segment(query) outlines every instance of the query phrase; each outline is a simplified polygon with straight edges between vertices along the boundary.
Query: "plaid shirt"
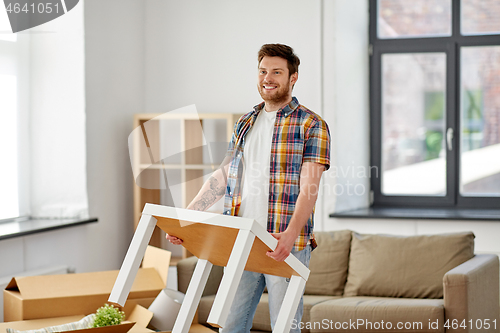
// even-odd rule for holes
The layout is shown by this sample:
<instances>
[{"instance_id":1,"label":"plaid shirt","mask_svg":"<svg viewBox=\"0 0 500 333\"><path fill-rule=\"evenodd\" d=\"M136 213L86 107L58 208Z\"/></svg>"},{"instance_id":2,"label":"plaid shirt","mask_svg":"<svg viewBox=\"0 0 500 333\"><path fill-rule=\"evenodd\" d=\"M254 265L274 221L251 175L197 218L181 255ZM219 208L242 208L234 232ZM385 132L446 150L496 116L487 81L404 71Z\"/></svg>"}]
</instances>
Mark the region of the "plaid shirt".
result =
<instances>
[{"instance_id":1,"label":"plaid shirt","mask_svg":"<svg viewBox=\"0 0 500 333\"><path fill-rule=\"evenodd\" d=\"M300 188L300 175L302 164L307 161L322 164L328 169L330 165L330 136L328 127L325 121L312 111L299 104L298 100L294 97L290 103L277 112L271 149L269 184L269 197L267 231L271 233L285 232L294 211ZM236 122L227 153L232 158L230 163L224 205L224 214L228 215L237 216L241 202L241 184L243 168L245 137L255 122L259 113L264 109L264 102L254 107L254 110L244 115ZM303 250L310 240L314 249L316 244L312 235L314 222L314 208L306 224L294 245L294 250Z\"/></svg>"}]
</instances>

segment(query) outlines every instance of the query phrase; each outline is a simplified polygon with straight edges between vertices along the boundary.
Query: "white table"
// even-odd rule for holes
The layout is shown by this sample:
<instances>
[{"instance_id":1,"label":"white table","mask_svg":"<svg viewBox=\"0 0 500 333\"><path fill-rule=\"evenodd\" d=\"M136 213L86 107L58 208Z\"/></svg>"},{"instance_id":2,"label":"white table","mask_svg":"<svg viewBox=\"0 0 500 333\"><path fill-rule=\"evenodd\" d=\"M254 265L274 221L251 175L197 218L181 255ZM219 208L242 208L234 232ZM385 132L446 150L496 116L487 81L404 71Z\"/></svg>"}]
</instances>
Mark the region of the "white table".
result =
<instances>
[{"instance_id":1,"label":"white table","mask_svg":"<svg viewBox=\"0 0 500 333\"><path fill-rule=\"evenodd\" d=\"M262 226L252 219L210 213L151 204L146 204L139 223L108 301L124 306L126 300L155 226L170 234L183 239L183 246L200 259L197 264L173 329L172 333L188 333L211 269L213 265L226 266L224 274L207 321L214 327L223 327L225 323L244 269L250 271L290 278L290 282L273 331L283 333L288 332L309 275L309 269L291 254L284 262L278 262L266 255L267 251L276 249L277 240Z\"/></svg>"}]
</instances>

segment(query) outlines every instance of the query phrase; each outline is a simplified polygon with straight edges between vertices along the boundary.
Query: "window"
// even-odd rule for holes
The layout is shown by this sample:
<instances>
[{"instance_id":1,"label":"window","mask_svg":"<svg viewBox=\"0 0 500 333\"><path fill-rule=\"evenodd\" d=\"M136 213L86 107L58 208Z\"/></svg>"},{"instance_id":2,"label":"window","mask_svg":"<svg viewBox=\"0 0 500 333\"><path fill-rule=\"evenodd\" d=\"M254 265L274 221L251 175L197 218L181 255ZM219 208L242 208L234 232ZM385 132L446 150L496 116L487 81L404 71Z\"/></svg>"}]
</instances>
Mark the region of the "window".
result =
<instances>
[{"instance_id":1,"label":"window","mask_svg":"<svg viewBox=\"0 0 500 333\"><path fill-rule=\"evenodd\" d=\"M0 10L0 115L3 125L0 134L0 214L0 220L8 219L28 215L28 201L19 198L27 198L28 178L27 165L24 161L27 157L27 121L26 117L28 89L26 77L28 68L26 58L26 48L28 44L28 35L19 36L10 32L11 30L6 11Z\"/></svg>"},{"instance_id":2,"label":"window","mask_svg":"<svg viewBox=\"0 0 500 333\"><path fill-rule=\"evenodd\" d=\"M453 207L460 208L500 208L500 2L496 0L370 0L370 77L371 151L373 202L375 206Z\"/></svg>"}]
</instances>

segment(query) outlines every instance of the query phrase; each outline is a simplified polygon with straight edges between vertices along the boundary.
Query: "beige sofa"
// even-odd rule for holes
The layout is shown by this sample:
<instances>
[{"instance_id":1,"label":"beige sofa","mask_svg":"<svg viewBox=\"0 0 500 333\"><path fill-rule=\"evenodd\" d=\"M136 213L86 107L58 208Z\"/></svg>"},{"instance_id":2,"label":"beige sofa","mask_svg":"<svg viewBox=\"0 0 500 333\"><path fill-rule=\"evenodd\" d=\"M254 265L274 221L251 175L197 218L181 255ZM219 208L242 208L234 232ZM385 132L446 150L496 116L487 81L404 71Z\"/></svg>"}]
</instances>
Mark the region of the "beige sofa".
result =
<instances>
[{"instance_id":1,"label":"beige sofa","mask_svg":"<svg viewBox=\"0 0 500 333\"><path fill-rule=\"evenodd\" d=\"M304 301L304 314L301 323L291 323L300 327L305 332L499 332L499 258L495 255L474 255L474 234L462 233L403 237L386 235L360 234L347 230L330 232L319 232L315 234L319 247L312 252L310 265L311 273L305 288ZM205 324L222 274L222 267L214 267L199 306L199 322ZM267 299L265 292L259 303L253 323L253 331L271 331ZM196 263L196 258L187 258L178 263L178 286L180 291L185 292Z\"/></svg>"}]
</instances>

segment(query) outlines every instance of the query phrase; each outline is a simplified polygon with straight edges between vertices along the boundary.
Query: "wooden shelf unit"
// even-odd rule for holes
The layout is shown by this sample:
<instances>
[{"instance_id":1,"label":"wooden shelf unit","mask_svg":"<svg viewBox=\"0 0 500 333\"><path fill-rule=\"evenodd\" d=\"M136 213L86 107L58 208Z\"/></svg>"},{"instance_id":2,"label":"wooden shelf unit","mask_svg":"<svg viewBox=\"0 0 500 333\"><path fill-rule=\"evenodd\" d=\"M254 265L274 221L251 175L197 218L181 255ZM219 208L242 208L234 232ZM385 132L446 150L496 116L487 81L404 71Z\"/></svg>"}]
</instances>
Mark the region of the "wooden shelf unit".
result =
<instances>
[{"instance_id":1,"label":"wooden shelf unit","mask_svg":"<svg viewBox=\"0 0 500 333\"><path fill-rule=\"evenodd\" d=\"M162 190L159 185L155 187L154 185L163 183L167 172L177 172L179 176L180 191L174 194L169 190L165 190L172 194L176 207L185 208L192 200L198 192L204 181L203 177L217 169L222 161L223 156L206 164L207 156L200 152L200 147L214 139L208 136L207 132L213 132L228 143L232 136L234 124L242 114L213 113L207 114L183 114L179 113L149 114L134 114L133 129L142 128L142 138L136 136L132 143L134 151L132 161L134 170L139 170L141 180L150 186L138 186L135 179L133 187L134 205L134 230L137 226L145 203L165 204L162 200ZM157 160L166 145L172 145L177 144L180 161L169 163ZM173 126L180 125L174 129L179 133L178 142L162 142L162 128L168 127L168 121ZM158 247L166 249L168 245L161 230L157 226L149 244ZM182 258L190 255L183 247ZM218 128L204 128L210 125L210 121L218 121L211 124Z\"/></svg>"}]
</instances>

